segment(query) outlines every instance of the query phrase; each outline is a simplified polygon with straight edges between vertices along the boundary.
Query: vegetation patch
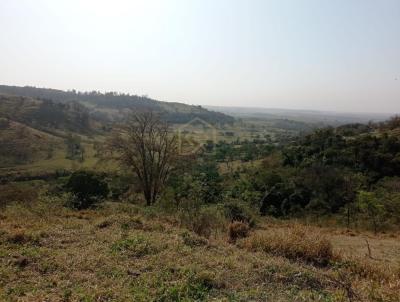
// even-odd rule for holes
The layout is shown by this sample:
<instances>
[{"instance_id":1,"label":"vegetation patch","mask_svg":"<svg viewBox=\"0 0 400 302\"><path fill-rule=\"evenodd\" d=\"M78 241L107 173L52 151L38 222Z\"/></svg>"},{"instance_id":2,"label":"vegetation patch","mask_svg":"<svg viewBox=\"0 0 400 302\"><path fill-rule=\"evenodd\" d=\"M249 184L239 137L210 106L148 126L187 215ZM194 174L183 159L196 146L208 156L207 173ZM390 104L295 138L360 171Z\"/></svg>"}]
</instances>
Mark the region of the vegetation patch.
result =
<instances>
[{"instance_id":1,"label":"vegetation patch","mask_svg":"<svg viewBox=\"0 0 400 302\"><path fill-rule=\"evenodd\" d=\"M119 254L131 256L136 257L142 257L148 255L154 254L159 252L160 247L153 242L147 238L141 235L136 236L131 238L122 239L115 242L111 247L111 252L114 254Z\"/></svg>"},{"instance_id":2,"label":"vegetation patch","mask_svg":"<svg viewBox=\"0 0 400 302\"><path fill-rule=\"evenodd\" d=\"M205 238L192 233L187 231L185 231L181 233L180 236L182 239L184 244L191 247L202 246L206 245L208 244L208 240Z\"/></svg>"},{"instance_id":3,"label":"vegetation patch","mask_svg":"<svg viewBox=\"0 0 400 302\"><path fill-rule=\"evenodd\" d=\"M248 224L238 221L234 221L236 222L232 222L228 227L228 230L229 242L234 243L235 243L237 239L239 239L247 237L249 233L249 228Z\"/></svg>"},{"instance_id":4,"label":"vegetation patch","mask_svg":"<svg viewBox=\"0 0 400 302\"><path fill-rule=\"evenodd\" d=\"M278 256L281 256L296 261L301 261L324 266L336 259L331 243L325 236L315 231L311 231L310 228L298 225L295 225L287 229L276 232L259 232L255 233L250 237L242 242L242 246L250 250L257 251L261 251Z\"/></svg>"},{"instance_id":5,"label":"vegetation patch","mask_svg":"<svg viewBox=\"0 0 400 302\"><path fill-rule=\"evenodd\" d=\"M164 284L158 291L157 296L158 298L154 301L206 301L210 291L211 290L216 287L216 283L214 279L214 275L208 271L204 271L197 273L189 270L186 274L184 281L174 285L172 284Z\"/></svg>"}]
</instances>

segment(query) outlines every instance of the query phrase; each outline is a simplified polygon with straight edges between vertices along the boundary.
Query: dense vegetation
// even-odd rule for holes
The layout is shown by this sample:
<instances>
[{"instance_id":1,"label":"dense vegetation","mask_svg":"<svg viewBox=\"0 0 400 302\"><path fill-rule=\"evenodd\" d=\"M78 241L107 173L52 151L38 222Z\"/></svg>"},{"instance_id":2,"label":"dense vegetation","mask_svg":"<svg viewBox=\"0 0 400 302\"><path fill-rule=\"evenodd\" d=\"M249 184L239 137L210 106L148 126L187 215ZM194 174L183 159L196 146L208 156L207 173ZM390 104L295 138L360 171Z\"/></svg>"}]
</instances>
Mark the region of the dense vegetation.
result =
<instances>
[{"instance_id":1,"label":"dense vegetation","mask_svg":"<svg viewBox=\"0 0 400 302\"><path fill-rule=\"evenodd\" d=\"M225 163L232 166L238 160L251 162L257 159L264 159L259 165L241 166L237 169L230 168L228 173L222 174L224 186L223 199L232 198L241 202L245 201L263 215L272 215L278 217L335 216L349 227L363 221L368 221L375 231L396 225L398 226L400 214L400 197L398 188L400 177L400 139L398 135L399 118L394 118L386 123L365 125L352 125L317 130L311 134L299 138L296 142L279 147L263 144L244 142L237 145L220 143L215 146L215 152L206 153L205 157L209 161Z\"/></svg>"}]
</instances>

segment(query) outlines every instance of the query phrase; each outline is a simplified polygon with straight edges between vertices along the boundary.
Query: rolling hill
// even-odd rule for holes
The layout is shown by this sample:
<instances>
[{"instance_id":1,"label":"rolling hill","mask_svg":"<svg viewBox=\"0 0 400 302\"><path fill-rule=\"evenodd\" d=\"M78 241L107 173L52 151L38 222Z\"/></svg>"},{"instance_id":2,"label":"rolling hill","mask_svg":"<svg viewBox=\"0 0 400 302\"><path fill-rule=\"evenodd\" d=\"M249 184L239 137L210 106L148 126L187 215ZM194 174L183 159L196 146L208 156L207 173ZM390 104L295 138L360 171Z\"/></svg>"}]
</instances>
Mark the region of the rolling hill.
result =
<instances>
[{"instance_id":1,"label":"rolling hill","mask_svg":"<svg viewBox=\"0 0 400 302\"><path fill-rule=\"evenodd\" d=\"M95 91L89 92L65 91L53 89L30 87L21 87L0 85L0 94L15 96L26 97L34 99L51 101L58 104L79 104L85 106L92 118L102 122L108 122L117 121L123 119L129 111L152 110L161 113L168 122L175 123L186 123L195 118L199 118L209 123L216 124L224 124L233 122L234 118L228 115L218 112L208 110L200 106L196 106L173 102L162 102L147 97L113 92L102 93Z\"/></svg>"}]
</instances>

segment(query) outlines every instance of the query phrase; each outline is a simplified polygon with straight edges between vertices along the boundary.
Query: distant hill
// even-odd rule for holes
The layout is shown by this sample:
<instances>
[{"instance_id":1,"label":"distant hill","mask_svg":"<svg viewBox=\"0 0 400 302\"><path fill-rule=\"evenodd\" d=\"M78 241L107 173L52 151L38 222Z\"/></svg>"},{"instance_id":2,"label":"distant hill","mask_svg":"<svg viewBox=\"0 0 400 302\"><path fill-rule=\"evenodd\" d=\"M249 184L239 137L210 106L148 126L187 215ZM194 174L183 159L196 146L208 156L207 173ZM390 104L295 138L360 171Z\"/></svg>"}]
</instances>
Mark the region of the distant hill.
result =
<instances>
[{"instance_id":1,"label":"distant hill","mask_svg":"<svg viewBox=\"0 0 400 302\"><path fill-rule=\"evenodd\" d=\"M119 120L126 116L129 111L148 110L152 110L160 112L167 121L174 123L186 123L195 118L199 118L209 123L220 124L232 123L234 118L225 114L208 110L200 106L189 105L181 103L162 102L147 97L113 92L102 93L95 91L89 92L65 91L53 89L30 87L21 87L0 85L0 94L27 97L42 100L50 100L57 103L68 104L72 102L78 103L83 105L87 108L90 115L95 119L107 122Z\"/></svg>"}]
</instances>

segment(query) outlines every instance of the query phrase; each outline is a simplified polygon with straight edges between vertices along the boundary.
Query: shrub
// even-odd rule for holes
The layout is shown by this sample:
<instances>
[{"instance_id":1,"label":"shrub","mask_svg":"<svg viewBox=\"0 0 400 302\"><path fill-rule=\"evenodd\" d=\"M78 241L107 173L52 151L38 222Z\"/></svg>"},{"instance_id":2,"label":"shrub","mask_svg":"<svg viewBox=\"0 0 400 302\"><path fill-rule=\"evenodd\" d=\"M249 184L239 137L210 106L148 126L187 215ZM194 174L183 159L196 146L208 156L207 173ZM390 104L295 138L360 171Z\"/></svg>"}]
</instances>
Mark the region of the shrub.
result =
<instances>
[{"instance_id":1,"label":"shrub","mask_svg":"<svg viewBox=\"0 0 400 302\"><path fill-rule=\"evenodd\" d=\"M89 208L95 203L99 201L107 196L109 192L107 184L98 176L92 172L84 171L79 171L73 173L70 177L65 187L68 192L72 194L71 198L69 199L68 206L78 210L85 209Z\"/></svg>"},{"instance_id":2,"label":"shrub","mask_svg":"<svg viewBox=\"0 0 400 302\"><path fill-rule=\"evenodd\" d=\"M194 232L198 235L203 236L207 238L211 236L212 232L217 232L218 230L225 229L226 225L226 219L217 206L195 206L193 207L186 207L180 209L179 218L181 225L186 227L190 230Z\"/></svg>"},{"instance_id":3,"label":"shrub","mask_svg":"<svg viewBox=\"0 0 400 302\"><path fill-rule=\"evenodd\" d=\"M224 206L225 215L231 222L238 221L244 222L248 224L251 228L255 226L255 221L254 216L251 212L251 211L245 204L235 201L230 201L232 202L225 203Z\"/></svg>"},{"instance_id":4,"label":"shrub","mask_svg":"<svg viewBox=\"0 0 400 302\"><path fill-rule=\"evenodd\" d=\"M255 234L244 241L243 247L255 251L261 251L278 256L282 256L289 259L297 261L301 261L318 265L325 266L337 257L334 255L332 246L329 240L320 233L303 226L296 225L279 232L272 233L264 232Z\"/></svg>"},{"instance_id":5,"label":"shrub","mask_svg":"<svg viewBox=\"0 0 400 302\"><path fill-rule=\"evenodd\" d=\"M238 239L247 237L249 232L249 227L247 223L245 223L238 221L233 221L228 227L228 229L229 241L233 243Z\"/></svg>"}]
</instances>

